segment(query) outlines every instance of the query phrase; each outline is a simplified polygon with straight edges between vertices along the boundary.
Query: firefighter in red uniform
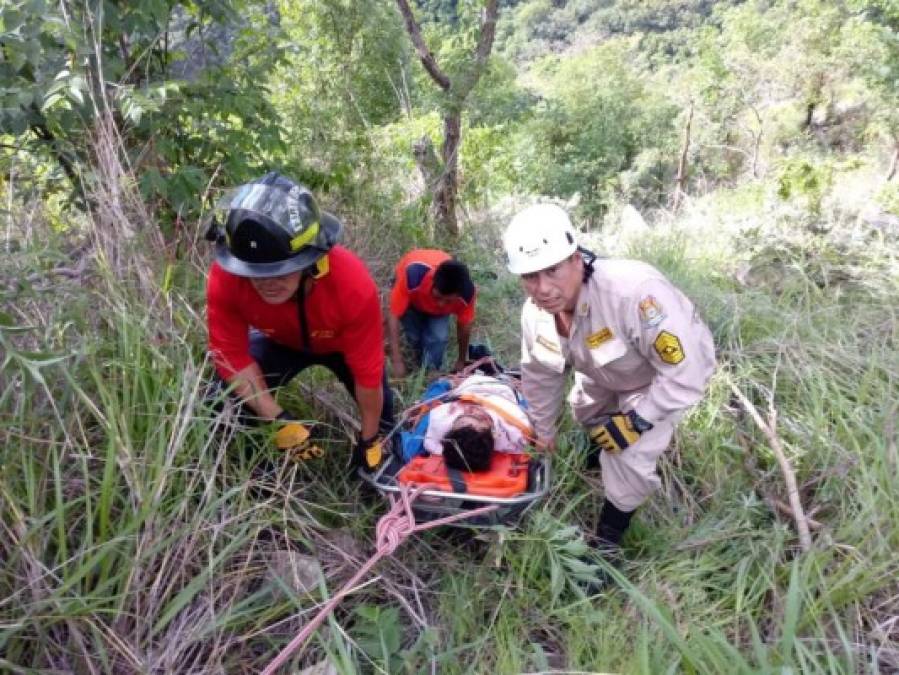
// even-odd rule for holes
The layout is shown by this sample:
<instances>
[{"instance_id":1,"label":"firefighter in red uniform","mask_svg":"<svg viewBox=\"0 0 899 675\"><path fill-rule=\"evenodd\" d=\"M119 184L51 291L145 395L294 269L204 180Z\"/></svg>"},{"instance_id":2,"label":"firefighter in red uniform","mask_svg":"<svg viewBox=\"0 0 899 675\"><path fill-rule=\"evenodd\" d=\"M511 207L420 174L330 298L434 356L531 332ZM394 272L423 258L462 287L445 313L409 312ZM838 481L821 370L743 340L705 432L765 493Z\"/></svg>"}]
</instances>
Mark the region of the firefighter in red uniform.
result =
<instances>
[{"instance_id":1,"label":"firefighter in red uniform","mask_svg":"<svg viewBox=\"0 0 899 675\"><path fill-rule=\"evenodd\" d=\"M354 464L374 468L382 459L381 437L394 426L391 394L384 371L383 330L378 290L363 262L354 254L337 243L343 226L334 216L319 210L309 190L274 172L236 189L223 200L224 228L214 220L207 237L216 242L215 260L209 272L207 286L207 319L210 351L219 377L229 385L244 414L276 424L275 445L296 459L307 459L322 452L311 442L309 430L279 404L272 393L308 366L321 365L331 370L357 401L362 431L353 455Z\"/></svg>"}]
</instances>

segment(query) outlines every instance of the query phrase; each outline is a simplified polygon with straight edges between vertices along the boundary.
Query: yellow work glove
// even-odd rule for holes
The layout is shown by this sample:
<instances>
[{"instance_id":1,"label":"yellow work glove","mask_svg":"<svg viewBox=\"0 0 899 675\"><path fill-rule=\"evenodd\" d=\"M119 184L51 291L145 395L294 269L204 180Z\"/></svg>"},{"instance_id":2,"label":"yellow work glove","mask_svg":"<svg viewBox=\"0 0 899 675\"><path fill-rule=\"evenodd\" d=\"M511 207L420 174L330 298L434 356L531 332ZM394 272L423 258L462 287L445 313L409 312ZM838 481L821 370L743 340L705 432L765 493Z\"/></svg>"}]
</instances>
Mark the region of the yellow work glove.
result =
<instances>
[{"instance_id":1,"label":"yellow work glove","mask_svg":"<svg viewBox=\"0 0 899 675\"><path fill-rule=\"evenodd\" d=\"M588 432L590 438L597 447L612 454L617 454L637 442L643 432L652 429L653 425L639 416L633 411L626 413L616 413L607 418L605 423L594 426Z\"/></svg>"},{"instance_id":2,"label":"yellow work glove","mask_svg":"<svg viewBox=\"0 0 899 675\"><path fill-rule=\"evenodd\" d=\"M383 439L378 436L368 439L360 438L354 450L353 457L353 462L355 466L362 467L369 471L377 469L385 458L385 452Z\"/></svg>"},{"instance_id":3,"label":"yellow work glove","mask_svg":"<svg viewBox=\"0 0 899 675\"><path fill-rule=\"evenodd\" d=\"M310 441L310 430L285 411L278 416L277 421L282 423L276 432L274 438L275 445L277 449L286 453L290 459L297 462L322 457L324 453L322 449Z\"/></svg>"}]
</instances>

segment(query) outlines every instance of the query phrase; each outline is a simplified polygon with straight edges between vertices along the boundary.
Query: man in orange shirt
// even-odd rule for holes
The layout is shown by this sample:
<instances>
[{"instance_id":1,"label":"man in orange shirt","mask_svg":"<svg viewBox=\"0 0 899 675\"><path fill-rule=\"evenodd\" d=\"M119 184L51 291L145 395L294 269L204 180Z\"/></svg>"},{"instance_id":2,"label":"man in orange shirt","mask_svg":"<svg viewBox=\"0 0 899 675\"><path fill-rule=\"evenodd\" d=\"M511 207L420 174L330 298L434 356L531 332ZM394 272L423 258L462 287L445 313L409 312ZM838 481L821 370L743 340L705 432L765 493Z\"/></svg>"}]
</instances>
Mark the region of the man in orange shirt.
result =
<instances>
[{"instance_id":1,"label":"man in orange shirt","mask_svg":"<svg viewBox=\"0 0 899 675\"><path fill-rule=\"evenodd\" d=\"M476 288L471 280L467 266L442 251L434 249L415 249L403 256L395 267L395 276L390 296L390 310L388 316L388 331L391 350L392 371L395 377L405 377L405 372L400 345L400 323L406 340L415 352L417 362L429 369L441 369L449 336L449 315L454 314L457 320L458 359L454 365L453 370L463 368L466 359L475 311Z\"/></svg>"}]
</instances>

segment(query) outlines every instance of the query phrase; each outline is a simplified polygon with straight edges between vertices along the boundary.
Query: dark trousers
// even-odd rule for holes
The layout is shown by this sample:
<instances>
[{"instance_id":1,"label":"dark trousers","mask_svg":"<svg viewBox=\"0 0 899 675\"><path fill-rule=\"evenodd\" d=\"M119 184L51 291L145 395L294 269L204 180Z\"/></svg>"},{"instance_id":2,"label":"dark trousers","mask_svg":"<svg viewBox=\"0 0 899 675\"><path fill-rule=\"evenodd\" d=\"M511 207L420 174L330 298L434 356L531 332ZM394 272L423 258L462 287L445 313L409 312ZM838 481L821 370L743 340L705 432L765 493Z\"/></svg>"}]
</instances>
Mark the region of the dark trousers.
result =
<instances>
[{"instance_id":1,"label":"dark trousers","mask_svg":"<svg viewBox=\"0 0 899 675\"><path fill-rule=\"evenodd\" d=\"M355 381L342 353L317 354L290 349L269 339L259 331L253 330L250 334L250 353L264 374L267 387L273 389L283 386L305 369L311 366L320 365L331 371L355 400ZM392 391L388 385L386 371L382 377L383 405L379 422L380 433L388 433L395 425ZM250 421L243 409L241 415L242 420Z\"/></svg>"},{"instance_id":2,"label":"dark trousers","mask_svg":"<svg viewBox=\"0 0 899 675\"><path fill-rule=\"evenodd\" d=\"M445 353L447 348L449 333L449 315L440 316L430 315L410 307L400 319L405 339L413 350L417 364L427 369L439 371L442 367ZM459 356L464 359L464 354Z\"/></svg>"}]
</instances>

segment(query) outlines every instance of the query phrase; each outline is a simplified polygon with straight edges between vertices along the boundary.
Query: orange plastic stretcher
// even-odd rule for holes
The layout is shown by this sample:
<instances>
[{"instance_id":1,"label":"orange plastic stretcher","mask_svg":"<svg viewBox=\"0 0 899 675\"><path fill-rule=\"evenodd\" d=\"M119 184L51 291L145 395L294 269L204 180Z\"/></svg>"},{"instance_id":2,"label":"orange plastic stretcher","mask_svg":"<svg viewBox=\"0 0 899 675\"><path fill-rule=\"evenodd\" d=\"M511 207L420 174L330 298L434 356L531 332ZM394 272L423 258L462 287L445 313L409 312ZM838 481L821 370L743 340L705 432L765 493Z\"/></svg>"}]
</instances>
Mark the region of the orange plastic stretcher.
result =
<instances>
[{"instance_id":1,"label":"orange plastic stretcher","mask_svg":"<svg viewBox=\"0 0 899 675\"><path fill-rule=\"evenodd\" d=\"M548 493L551 479L551 460L545 453L515 454L497 452L492 459L490 468L485 472L461 472L447 469L440 455L415 457L406 464L395 452L377 469L372 472L359 468L359 476L386 498L399 493L404 485L429 485L412 507L419 522L440 518L489 504L496 505L495 511L458 522L459 527L488 527L512 524ZM421 415L450 400L444 396L414 404L405 413L397 429L413 429ZM520 428L533 446L533 430L487 400L472 394L463 394L451 400L465 400L489 407Z\"/></svg>"},{"instance_id":2,"label":"orange plastic stretcher","mask_svg":"<svg viewBox=\"0 0 899 675\"><path fill-rule=\"evenodd\" d=\"M419 456L414 458L399 471L396 478L400 483L411 485L431 485L441 490L462 493L495 497L513 497L526 491L528 484L529 459L526 455L494 452L489 467L486 471L466 472L447 468L441 455Z\"/></svg>"}]
</instances>

